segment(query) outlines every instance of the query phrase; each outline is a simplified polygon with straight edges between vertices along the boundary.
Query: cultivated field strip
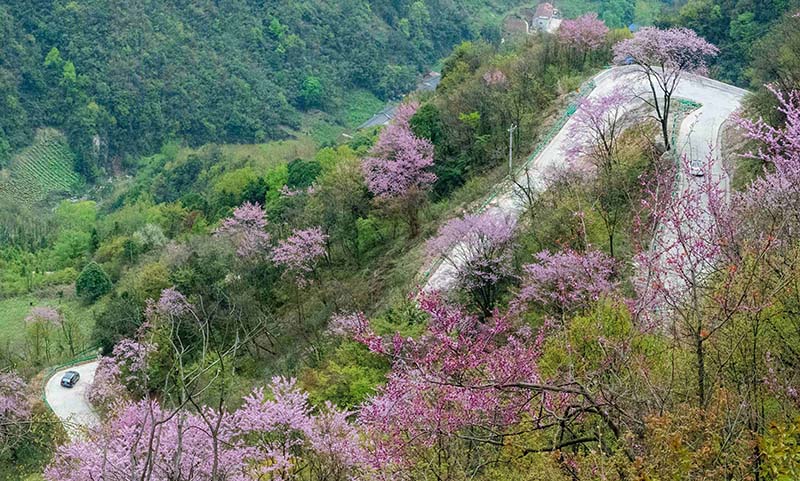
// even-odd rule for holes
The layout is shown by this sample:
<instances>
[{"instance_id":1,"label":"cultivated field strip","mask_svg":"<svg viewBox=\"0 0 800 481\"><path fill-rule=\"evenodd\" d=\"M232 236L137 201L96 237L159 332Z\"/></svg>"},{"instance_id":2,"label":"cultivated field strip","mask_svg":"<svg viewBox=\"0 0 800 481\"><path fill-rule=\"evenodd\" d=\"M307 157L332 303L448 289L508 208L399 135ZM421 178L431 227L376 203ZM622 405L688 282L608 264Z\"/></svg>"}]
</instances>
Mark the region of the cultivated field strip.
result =
<instances>
[{"instance_id":1,"label":"cultivated field strip","mask_svg":"<svg viewBox=\"0 0 800 481\"><path fill-rule=\"evenodd\" d=\"M64 135L55 129L40 129L37 133L33 145L21 151L12 159L8 171L0 179L0 201L31 204L41 201L53 194L72 194L80 184L80 178L74 170L74 155L70 148Z\"/></svg>"}]
</instances>

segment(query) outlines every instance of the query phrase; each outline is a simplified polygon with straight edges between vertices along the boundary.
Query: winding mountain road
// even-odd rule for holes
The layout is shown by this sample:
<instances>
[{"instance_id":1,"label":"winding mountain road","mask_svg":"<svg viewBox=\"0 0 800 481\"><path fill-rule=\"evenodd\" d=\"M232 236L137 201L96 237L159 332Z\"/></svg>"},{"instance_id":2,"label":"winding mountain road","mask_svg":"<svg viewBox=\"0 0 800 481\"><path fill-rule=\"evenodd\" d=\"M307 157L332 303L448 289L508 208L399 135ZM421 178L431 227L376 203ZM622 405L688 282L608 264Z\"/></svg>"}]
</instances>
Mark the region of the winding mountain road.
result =
<instances>
[{"instance_id":1,"label":"winding mountain road","mask_svg":"<svg viewBox=\"0 0 800 481\"><path fill-rule=\"evenodd\" d=\"M725 190L729 187L728 176L722 164L718 139L722 125L740 105L746 91L705 77L686 74L676 90L675 96L699 103L701 107L686 116L682 121L675 146L679 154L685 154L691 159L705 159L712 153L714 161L710 174L721 179ZM98 363L94 361L58 371L48 380L45 390L45 397L55 413L62 421L71 437L79 436L87 428L97 424L100 420L85 395L93 380ZM565 164L565 151L576 142L583 141L570 136L569 131L575 120L569 119L549 143L531 163L528 169L523 169L518 175L517 182L530 185L538 190L546 189L546 176L549 171ZM599 97L607 94L617 87L626 89L632 95L649 95L646 80L632 67L614 67L600 73L593 78L595 86L588 97ZM507 181L497 196L485 206L485 210L499 216L519 217L526 208L525 203L517 193L515 184ZM425 290L447 290L453 286L458 266L443 261L432 271L425 286ZM73 389L60 387L60 380L66 370L75 370L81 374L81 380ZM682 171L678 181L678 189L691 189L691 177ZM642 103L633 100L628 108L634 108ZM451 258L459 259L458 252L454 252ZM669 231L660 235L669 236Z\"/></svg>"},{"instance_id":2,"label":"winding mountain road","mask_svg":"<svg viewBox=\"0 0 800 481\"><path fill-rule=\"evenodd\" d=\"M86 429L99 424L99 417L89 402L86 396L88 389L93 382L95 373L98 366L98 360L62 369L58 371L49 378L45 387L45 398L53 411L61 420L70 438L74 439L80 436ZM72 388L65 388L60 385L61 377L68 371L77 371L80 375L80 381Z\"/></svg>"},{"instance_id":3,"label":"winding mountain road","mask_svg":"<svg viewBox=\"0 0 800 481\"><path fill-rule=\"evenodd\" d=\"M673 96L700 103L700 107L683 118L674 147L681 155L685 154L690 159L704 160L713 153L713 163L710 174L721 179L721 185L727 190L729 186L728 174L723 167L718 139L722 125L740 106L745 90L698 75L684 74ZM547 173L565 165L566 158L565 153L574 143L584 141L569 135L575 120L571 117L548 144L530 164L528 169L521 169L515 182L530 186L540 191L546 188ZM652 96L646 79L633 65L609 68L595 76L592 80L595 86L587 97L594 98L606 95L616 88L624 89L634 99L627 105L628 110L641 106L642 102L634 97L648 98ZM447 291L453 286L460 262L465 262L463 246L456 245L448 258L455 259L455 263L441 262L432 269L424 289L431 291ZM524 200L516 191L515 183L506 181L502 190L483 209L498 216L518 217L527 209ZM682 170L678 180L677 189L691 189L691 176ZM670 236L670 232L663 232L659 235Z\"/></svg>"}]
</instances>

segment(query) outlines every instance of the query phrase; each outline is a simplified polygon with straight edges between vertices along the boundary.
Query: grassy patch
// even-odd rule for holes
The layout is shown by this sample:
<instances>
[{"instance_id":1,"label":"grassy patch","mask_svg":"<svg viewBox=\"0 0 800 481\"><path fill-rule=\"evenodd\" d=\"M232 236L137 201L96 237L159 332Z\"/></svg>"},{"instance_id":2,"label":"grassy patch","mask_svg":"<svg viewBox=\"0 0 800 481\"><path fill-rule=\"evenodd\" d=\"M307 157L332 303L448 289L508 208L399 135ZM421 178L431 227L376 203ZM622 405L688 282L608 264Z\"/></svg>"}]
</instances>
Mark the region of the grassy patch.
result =
<instances>
[{"instance_id":1,"label":"grassy patch","mask_svg":"<svg viewBox=\"0 0 800 481\"><path fill-rule=\"evenodd\" d=\"M758 160L748 158L743 156L736 158L735 167L731 184L733 189L737 191L743 191L747 189L753 181L757 179L764 171L764 164Z\"/></svg>"},{"instance_id":2,"label":"grassy patch","mask_svg":"<svg viewBox=\"0 0 800 481\"><path fill-rule=\"evenodd\" d=\"M196 149L190 148L181 148L175 159L176 163L182 163L191 154L208 155L212 149L220 149L222 157L226 164L239 167L247 165L257 170L267 170L277 165L299 158L312 158L317 151L317 144L311 136L301 135L294 139L276 141L260 144L241 144L205 145Z\"/></svg>"},{"instance_id":3,"label":"grassy patch","mask_svg":"<svg viewBox=\"0 0 800 481\"><path fill-rule=\"evenodd\" d=\"M21 341L24 336L24 332L25 324L24 319L29 313L32 307L38 305L49 306L53 303L46 302L33 296L23 296L4 300L0 300L0 339L3 343Z\"/></svg>"},{"instance_id":4,"label":"grassy patch","mask_svg":"<svg viewBox=\"0 0 800 481\"><path fill-rule=\"evenodd\" d=\"M370 92L365 90L355 90L347 95L347 99L343 106L335 115L338 121L342 123L346 128L352 129L357 127L370 118L384 107L385 103Z\"/></svg>"},{"instance_id":5,"label":"grassy patch","mask_svg":"<svg viewBox=\"0 0 800 481\"><path fill-rule=\"evenodd\" d=\"M335 125L327 114L319 112L315 114L310 114L305 117L302 128L303 134L311 137L318 146L326 146L336 144L342 140L341 134L347 129L339 125Z\"/></svg>"},{"instance_id":6,"label":"grassy patch","mask_svg":"<svg viewBox=\"0 0 800 481\"><path fill-rule=\"evenodd\" d=\"M21 354L26 344L27 328L25 320L34 306L46 306L58 309L74 328L73 339L75 351L79 351L88 347L88 342L94 322L92 312L88 310L75 299L61 299L57 297L41 297L34 295L24 295L0 300L0 345ZM52 356L50 362L55 363L70 359L71 355L61 333L53 330L51 338L53 342Z\"/></svg>"}]
</instances>

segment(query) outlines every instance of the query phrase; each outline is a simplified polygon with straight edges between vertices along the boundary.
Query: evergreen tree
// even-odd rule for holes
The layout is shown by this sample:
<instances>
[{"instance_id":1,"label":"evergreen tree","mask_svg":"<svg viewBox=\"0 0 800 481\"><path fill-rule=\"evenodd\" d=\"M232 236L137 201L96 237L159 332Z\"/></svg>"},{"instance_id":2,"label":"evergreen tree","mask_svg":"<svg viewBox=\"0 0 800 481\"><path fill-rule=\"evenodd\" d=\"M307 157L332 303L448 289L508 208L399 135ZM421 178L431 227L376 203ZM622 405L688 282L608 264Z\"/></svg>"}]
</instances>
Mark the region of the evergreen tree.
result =
<instances>
[{"instance_id":1,"label":"evergreen tree","mask_svg":"<svg viewBox=\"0 0 800 481\"><path fill-rule=\"evenodd\" d=\"M76 294L85 301L91 303L95 301L100 297L110 291L112 287L112 283L109 277L105 272L100 265L95 262L91 262L84 267L76 281Z\"/></svg>"}]
</instances>

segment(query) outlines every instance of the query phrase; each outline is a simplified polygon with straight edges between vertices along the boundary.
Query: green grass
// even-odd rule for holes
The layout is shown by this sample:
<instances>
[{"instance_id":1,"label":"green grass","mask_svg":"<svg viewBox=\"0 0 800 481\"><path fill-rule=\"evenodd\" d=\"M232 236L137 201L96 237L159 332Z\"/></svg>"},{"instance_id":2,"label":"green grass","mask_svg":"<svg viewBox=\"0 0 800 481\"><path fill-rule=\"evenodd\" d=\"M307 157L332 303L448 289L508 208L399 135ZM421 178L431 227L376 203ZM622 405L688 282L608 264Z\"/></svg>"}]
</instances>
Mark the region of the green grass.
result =
<instances>
[{"instance_id":1,"label":"green grass","mask_svg":"<svg viewBox=\"0 0 800 481\"><path fill-rule=\"evenodd\" d=\"M32 473L25 478L24 481L43 481L44 479L42 474L38 473Z\"/></svg>"},{"instance_id":2,"label":"green grass","mask_svg":"<svg viewBox=\"0 0 800 481\"><path fill-rule=\"evenodd\" d=\"M77 327L75 339L76 350L80 350L88 346L87 342L90 336L93 325L93 317L91 311L74 299L60 299L56 297L39 297L35 295L24 295L0 300L0 345L7 347L18 353L24 346L26 335L26 324L25 320L34 306L46 306L59 309L67 318L73 321ZM52 335L60 340L61 334L57 332ZM69 353L64 353L64 359L69 359ZM63 359L54 359L53 361L60 361Z\"/></svg>"},{"instance_id":3,"label":"green grass","mask_svg":"<svg viewBox=\"0 0 800 481\"><path fill-rule=\"evenodd\" d=\"M346 127L350 129L354 129L370 118L385 106L385 102L381 100L367 90L355 90L347 95L344 105L336 115L337 119Z\"/></svg>"},{"instance_id":4,"label":"green grass","mask_svg":"<svg viewBox=\"0 0 800 481\"><path fill-rule=\"evenodd\" d=\"M182 163L192 153L207 153L210 149L218 147L221 151L225 163L236 168L249 166L259 171L265 171L277 165L288 162L297 158L313 158L317 150L317 144L311 136L305 135L300 135L294 139L276 141L260 144L238 144L206 145L195 149L186 147L180 149L175 158L176 163Z\"/></svg>"},{"instance_id":5,"label":"green grass","mask_svg":"<svg viewBox=\"0 0 800 481\"><path fill-rule=\"evenodd\" d=\"M310 116L304 121L303 132L312 137L318 147L326 146L340 143L343 139L342 134L346 129L339 125L332 123L327 115L321 114L322 115Z\"/></svg>"},{"instance_id":6,"label":"green grass","mask_svg":"<svg viewBox=\"0 0 800 481\"><path fill-rule=\"evenodd\" d=\"M40 129L37 133L33 144L17 153L12 159L7 170L0 173L0 201L31 204L44 200L54 194L67 194L75 192L81 183L80 178L74 170L74 154L70 149L65 136L60 132L54 129Z\"/></svg>"},{"instance_id":7,"label":"green grass","mask_svg":"<svg viewBox=\"0 0 800 481\"><path fill-rule=\"evenodd\" d=\"M25 318L29 313L32 307L31 302L34 306L39 305L53 305L31 296L23 296L4 300L0 300L0 339L4 344L8 342L14 344L24 338Z\"/></svg>"}]
</instances>

